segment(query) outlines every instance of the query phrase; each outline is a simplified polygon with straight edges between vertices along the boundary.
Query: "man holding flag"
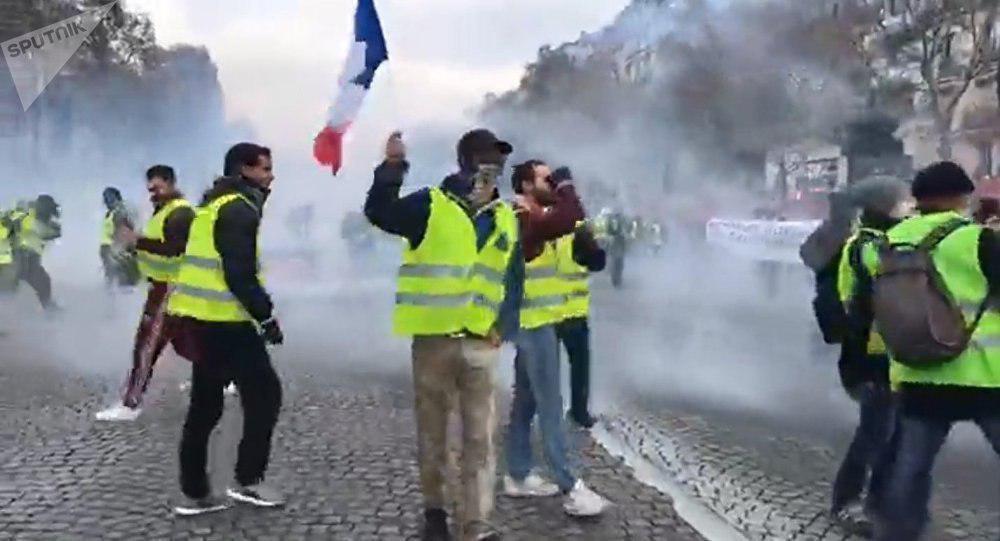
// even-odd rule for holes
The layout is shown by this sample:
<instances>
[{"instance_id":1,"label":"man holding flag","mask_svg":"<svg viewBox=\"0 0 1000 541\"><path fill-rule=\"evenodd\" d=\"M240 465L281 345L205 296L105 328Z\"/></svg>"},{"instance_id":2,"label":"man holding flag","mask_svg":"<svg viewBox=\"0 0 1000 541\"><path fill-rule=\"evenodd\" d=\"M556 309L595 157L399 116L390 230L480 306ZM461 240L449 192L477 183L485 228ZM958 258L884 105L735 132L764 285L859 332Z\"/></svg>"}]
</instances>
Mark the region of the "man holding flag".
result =
<instances>
[{"instance_id":1,"label":"man holding flag","mask_svg":"<svg viewBox=\"0 0 1000 541\"><path fill-rule=\"evenodd\" d=\"M438 187L419 190L402 197L399 193L408 167L400 134L393 134L387 145L385 161L376 169L364 212L374 226L407 240L398 281L393 327L397 334L413 338L412 359L418 441L418 460L424 503L424 540L449 541L446 507L447 436L449 415L456 405L462 428L458 501L460 538L464 541L499 540L499 533L490 523L494 503L496 410L495 383L501 334L517 323L505 319L512 311L511 288L507 288L521 261L517 220L512 207L499 198L495 182L513 148L485 128L466 133L457 145L459 172L446 178Z\"/></svg>"}]
</instances>

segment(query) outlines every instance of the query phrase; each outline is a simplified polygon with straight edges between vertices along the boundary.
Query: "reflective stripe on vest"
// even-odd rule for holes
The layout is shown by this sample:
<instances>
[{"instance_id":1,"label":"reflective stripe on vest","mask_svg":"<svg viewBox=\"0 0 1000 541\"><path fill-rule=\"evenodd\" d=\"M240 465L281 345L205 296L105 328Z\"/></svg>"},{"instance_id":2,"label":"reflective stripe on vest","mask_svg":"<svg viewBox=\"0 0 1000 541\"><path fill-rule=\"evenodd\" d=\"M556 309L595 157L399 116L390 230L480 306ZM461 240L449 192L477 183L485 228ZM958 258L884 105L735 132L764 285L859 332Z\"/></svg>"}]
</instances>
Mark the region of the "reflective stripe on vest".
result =
<instances>
[{"instance_id":1,"label":"reflective stripe on vest","mask_svg":"<svg viewBox=\"0 0 1000 541\"><path fill-rule=\"evenodd\" d=\"M979 388L1000 388L1000 321L1000 314L992 306L983 315L965 352L954 360L934 366L916 368L893 362L890 371L890 379L895 388L908 384L950 385ZM962 308L966 322L971 325L979 308L988 291L988 283L979 263L978 252L979 238L983 229L980 225L970 224L955 231L942 241L932 253L934 264L949 294ZM917 244L936 228L961 216L953 211L918 216L904 221L887 232L890 243ZM878 257L873 246L868 245L865 251L865 263L872 272L878 267Z\"/></svg>"},{"instance_id":2,"label":"reflective stripe on vest","mask_svg":"<svg viewBox=\"0 0 1000 541\"><path fill-rule=\"evenodd\" d=\"M565 319L566 287L563 281L559 278L557 268L557 252L554 241L545 244L542 254L526 264L525 275L524 296L522 300L520 313L521 327L525 329L533 329L556 323Z\"/></svg>"},{"instance_id":3,"label":"reflective stripe on vest","mask_svg":"<svg viewBox=\"0 0 1000 541\"><path fill-rule=\"evenodd\" d=\"M492 207L496 227L482 249L478 251L474 226L463 206L438 188L429 190L431 209L424 238L415 250L408 246L404 251L402 264L399 269L395 311L393 316L395 333L408 336L445 335L466 331L485 336L494 326L504 294L504 274L513 251L513 241L516 237L516 220L512 210L504 203Z\"/></svg>"},{"instance_id":4,"label":"reflective stripe on vest","mask_svg":"<svg viewBox=\"0 0 1000 541\"><path fill-rule=\"evenodd\" d=\"M202 321L217 322L236 322L253 321L242 304L231 292L226 283L221 259L214 242L215 225L221 210L226 204L247 204L259 212L258 208L244 196L235 193L222 196L197 209L191 228L185 254L181 260L179 271L174 282L174 291L168 302L168 314L189 317ZM263 282L260 272L260 266L258 261L258 278Z\"/></svg>"},{"instance_id":5,"label":"reflective stripe on vest","mask_svg":"<svg viewBox=\"0 0 1000 541\"><path fill-rule=\"evenodd\" d=\"M465 266L449 265L404 264L399 269L398 276L403 277L426 278L452 278L465 279L469 274L470 268Z\"/></svg>"},{"instance_id":6,"label":"reflective stripe on vest","mask_svg":"<svg viewBox=\"0 0 1000 541\"><path fill-rule=\"evenodd\" d=\"M159 282L171 283L175 280L180 267L182 256L170 257L138 250L137 257L140 271L150 279ZM178 209L191 207L190 203L181 198L177 198L169 201L158 210L145 225L142 236L152 240L163 241L165 237L164 227L171 214Z\"/></svg>"},{"instance_id":7,"label":"reflective stripe on vest","mask_svg":"<svg viewBox=\"0 0 1000 541\"><path fill-rule=\"evenodd\" d=\"M449 295L428 295L413 293L396 293L396 303L402 305L440 307L461 307L472 304L495 310L499 310L499 305L492 302L483 295L474 293Z\"/></svg>"},{"instance_id":8,"label":"reflective stripe on vest","mask_svg":"<svg viewBox=\"0 0 1000 541\"><path fill-rule=\"evenodd\" d=\"M557 268L559 276L565 286L567 298L563 310L566 319L587 317L590 310L589 270L575 262L573 258L573 241L575 234L569 234L557 240Z\"/></svg>"}]
</instances>

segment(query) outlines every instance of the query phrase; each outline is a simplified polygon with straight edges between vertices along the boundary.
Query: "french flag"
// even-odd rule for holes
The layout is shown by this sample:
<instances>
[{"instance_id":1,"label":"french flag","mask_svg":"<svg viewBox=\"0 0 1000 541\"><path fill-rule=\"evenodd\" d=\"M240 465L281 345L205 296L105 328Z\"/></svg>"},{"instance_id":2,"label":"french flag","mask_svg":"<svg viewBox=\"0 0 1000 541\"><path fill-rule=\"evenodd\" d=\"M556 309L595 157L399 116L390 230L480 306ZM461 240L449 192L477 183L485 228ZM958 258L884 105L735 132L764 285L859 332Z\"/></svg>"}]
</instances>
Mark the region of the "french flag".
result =
<instances>
[{"instance_id":1,"label":"french flag","mask_svg":"<svg viewBox=\"0 0 1000 541\"><path fill-rule=\"evenodd\" d=\"M343 137L358 114L365 96L372 83L377 69L388 58L387 49L381 26L373 0L358 0L354 21L354 39L338 84L339 90L335 99L328 111L325 127L317 136L314 142L314 156L320 164L330 167L335 176L342 166Z\"/></svg>"}]
</instances>

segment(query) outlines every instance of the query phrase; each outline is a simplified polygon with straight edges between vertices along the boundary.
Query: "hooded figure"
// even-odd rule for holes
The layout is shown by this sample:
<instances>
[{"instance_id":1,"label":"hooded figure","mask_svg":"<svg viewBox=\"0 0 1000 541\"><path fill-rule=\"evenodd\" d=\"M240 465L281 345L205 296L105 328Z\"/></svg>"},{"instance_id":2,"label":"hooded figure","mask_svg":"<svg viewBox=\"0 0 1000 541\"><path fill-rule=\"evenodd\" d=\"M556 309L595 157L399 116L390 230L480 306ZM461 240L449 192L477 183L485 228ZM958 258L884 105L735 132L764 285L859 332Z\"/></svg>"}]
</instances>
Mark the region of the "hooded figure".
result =
<instances>
[{"instance_id":1,"label":"hooded figure","mask_svg":"<svg viewBox=\"0 0 1000 541\"><path fill-rule=\"evenodd\" d=\"M843 326L838 335L841 346L838 369L842 385L859 406L859 422L852 441L836 475L833 485L831 512L838 516L851 502L858 501L867 487L866 510L877 514L888 465L891 458L889 441L893 431L895 408L889 382L889 358L881 338L873 328L870 305L866 300L871 290L871 277L860 259L865 244L883 236L911 210L907 184L894 178L882 177L865 180L849 189L850 200L860 212L860 225L845 243L833 265L828 280L834 284L834 294L843 318Z\"/></svg>"}]
</instances>

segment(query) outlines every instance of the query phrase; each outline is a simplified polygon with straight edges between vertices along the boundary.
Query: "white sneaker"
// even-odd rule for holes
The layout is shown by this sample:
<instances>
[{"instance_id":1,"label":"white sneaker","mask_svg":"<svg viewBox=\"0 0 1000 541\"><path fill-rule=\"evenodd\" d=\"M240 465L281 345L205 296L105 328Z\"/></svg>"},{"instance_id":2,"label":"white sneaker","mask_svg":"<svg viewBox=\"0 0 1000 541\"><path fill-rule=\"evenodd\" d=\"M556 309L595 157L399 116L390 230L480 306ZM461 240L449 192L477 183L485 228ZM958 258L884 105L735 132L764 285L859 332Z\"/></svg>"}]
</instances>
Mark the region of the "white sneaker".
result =
<instances>
[{"instance_id":1,"label":"white sneaker","mask_svg":"<svg viewBox=\"0 0 1000 541\"><path fill-rule=\"evenodd\" d=\"M560 491L559 487L555 484L544 479L535 473L531 473L523 481L518 481L509 476L505 476L504 481L504 492L506 496L514 498L539 497L549 497L557 495Z\"/></svg>"},{"instance_id":2,"label":"white sneaker","mask_svg":"<svg viewBox=\"0 0 1000 541\"><path fill-rule=\"evenodd\" d=\"M609 501L586 486L581 479L577 481L572 490L564 498L564 509L566 513L572 516L580 517L597 516L604 512L610 505Z\"/></svg>"},{"instance_id":3,"label":"white sneaker","mask_svg":"<svg viewBox=\"0 0 1000 541\"><path fill-rule=\"evenodd\" d=\"M233 396L237 395L237 389L234 383L228 383L230 384L226 386L224 390L224 395L229 396Z\"/></svg>"},{"instance_id":4,"label":"white sneaker","mask_svg":"<svg viewBox=\"0 0 1000 541\"><path fill-rule=\"evenodd\" d=\"M279 507L285 505L285 498L275 489L262 484L258 484L251 486L243 486L231 487L227 489L227 494L231 499L260 507Z\"/></svg>"},{"instance_id":5,"label":"white sneaker","mask_svg":"<svg viewBox=\"0 0 1000 541\"><path fill-rule=\"evenodd\" d=\"M96 420L101 421L135 421L141 413L141 408L130 408L119 403L119 404L98 412L95 415Z\"/></svg>"}]
</instances>

